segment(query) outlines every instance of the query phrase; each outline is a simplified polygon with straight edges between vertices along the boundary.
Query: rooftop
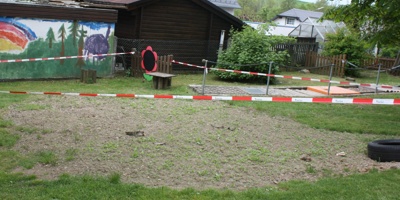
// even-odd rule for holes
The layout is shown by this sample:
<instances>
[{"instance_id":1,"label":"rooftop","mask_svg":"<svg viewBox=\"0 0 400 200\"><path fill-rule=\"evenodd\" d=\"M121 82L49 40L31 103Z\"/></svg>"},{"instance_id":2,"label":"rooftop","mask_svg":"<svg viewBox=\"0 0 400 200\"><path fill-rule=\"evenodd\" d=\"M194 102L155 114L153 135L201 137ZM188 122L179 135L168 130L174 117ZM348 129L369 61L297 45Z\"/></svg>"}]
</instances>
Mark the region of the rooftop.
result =
<instances>
[{"instance_id":1,"label":"rooftop","mask_svg":"<svg viewBox=\"0 0 400 200\"><path fill-rule=\"evenodd\" d=\"M314 18L318 19L322 17L323 13L321 12L311 11L307 10L303 10L294 8L284 12L277 15L273 20L279 17L291 17L296 18L300 21L302 22L306 20L308 17L313 18Z\"/></svg>"},{"instance_id":2,"label":"rooftop","mask_svg":"<svg viewBox=\"0 0 400 200\"><path fill-rule=\"evenodd\" d=\"M241 7L237 1L238 0L207 0L209 1L220 7L231 8L241 8Z\"/></svg>"}]
</instances>

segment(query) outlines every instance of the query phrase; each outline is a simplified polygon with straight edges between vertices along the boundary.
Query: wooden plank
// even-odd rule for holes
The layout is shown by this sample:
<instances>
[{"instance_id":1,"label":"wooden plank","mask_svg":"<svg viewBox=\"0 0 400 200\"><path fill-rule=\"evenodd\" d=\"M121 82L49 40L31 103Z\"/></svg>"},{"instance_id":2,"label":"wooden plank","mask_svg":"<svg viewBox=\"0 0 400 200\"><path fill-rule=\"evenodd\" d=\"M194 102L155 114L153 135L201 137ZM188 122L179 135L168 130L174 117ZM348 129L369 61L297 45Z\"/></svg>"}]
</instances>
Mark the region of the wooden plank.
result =
<instances>
[{"instance_id":1,"label":"wooden plank","mask_svg":"<svg viewBox=\"0 0 400 200\"><path fill-rule=\"evenodd\" d=\"M1 11L3 16L14 17L29 18L46 19L52 19L75 20L90 21L101 22L105 22L116 23L118 18L118 13L116 10L108 9L82 8L67 7L59 6L55 6L43 4L32 4L10 3L4 3L0 2Z\"/></svg>"},{"instance_id":2,"label":"wooden plank","mask_svg":"<svg viewBox=\"0 0 400 200\"><path fill-rule=\"evenodd\" d=\"M158 72L151 72L146 74L152 76L156 77L167 78L168 78L176 76L177 75L164 73Z\"/></svg>"}]
</instances>

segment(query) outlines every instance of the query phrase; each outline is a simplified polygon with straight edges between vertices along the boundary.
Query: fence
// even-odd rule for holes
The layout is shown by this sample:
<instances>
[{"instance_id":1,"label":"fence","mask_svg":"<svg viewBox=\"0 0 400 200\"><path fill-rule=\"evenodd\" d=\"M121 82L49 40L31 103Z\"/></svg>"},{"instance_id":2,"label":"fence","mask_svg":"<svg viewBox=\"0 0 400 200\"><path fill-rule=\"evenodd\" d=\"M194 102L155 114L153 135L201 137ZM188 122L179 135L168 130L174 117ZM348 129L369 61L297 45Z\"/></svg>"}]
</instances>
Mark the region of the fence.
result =
<instances>
[{"instance_id":1,"label":"fence","mask_svg":"<svg viewBox=\"0 0 400 200\"><path fill-rule=\"evenodd\" d=\"M345 76L344 75L345 69L345 62L342 61L347 59L345 54L343 54L335 56L322 56L315 52L308 52L306 58L305 68L315 68L310 70L313 73L325 75L329 75L330 73L330 66L333 65L333 67L332 76L341 77Z\"/></svg>"},{"instance_id":2,"label":"fence","mask_svg":"<svg viewBox=\"0 0 400 200\"><path fill-rule=\"evenodd\" d=\"M381 64L381 68L382 70L387 69L389 69L395 66L396 59L394 58L368 58L370 59L365 59L361 61L361 67L371 69L378 69L378 65Z\"/></svg>"},{"instance_id":3,"label":"fence","mask_svg":"<svg viewBox=\"0 0 400 200\"><path fill-rule=\"evenodd\" d=\"M139 39L131 39L117 38L117 52L121 53L124 52L130 52L134 47L139 53L148 46L152 46L154 50L160 55L173 55L175 60L176 60L197 65L203 65L202 60L204 59L212 61L217 61L217 54L219 46L219 41L208 41L204 40L190 41L149 40ZM287 50L291 57L291 65L304 65L306 61L306 52L316 52L318 49L318 43L297 43L295 44L278 44L271 50L276 51L282 51ZM116 65L122 65L126 69L130 68L133 64L137 64L131 62L137 62L137 58L132 58L139 54L135 54L134 56L128 55L120 56L116 58ZM174 71L192 73L197 72L201 72L201 70L194 68L189 68L174 64L173 67ZM135 70L131 72L134 74Z\"/></svg>"},{"instance_id":4,"label":"fence","mask_svg":"<svg viewBox=\"0 0 400 200\"><path fill-rule=\"evenodd\" d=\"M201 65L203 59L213 60L217 60L217 54L219 46L219 41L209 41L203 40L191 41L187 41L155 40L129 39L118 38L117 47L117 52L129 52L134 48L139 52L133 56L129 55L122 56L116 59L116 64L121 63L128 70L133 64L137 67L138 58L134 58L139 55L140 57L140 52L148 46L152 46L155 52L156 51L158 55L173 55L175 60ZM178 71L184 73L190 73L201 72L201 70L194 68L190 68L178 65L173 65L174 71ZM132 70L133 74L136 75L135 70Z\"/></svg>"},{"instance_id":5,"label":"fence","mask_svg":"<svg viewBox=\"0 0 400 200\"><path fill-rule=\"evenodd\" d=\"M287 50L291 58L291 62L290 65L293 66L304 66L306 63L307 52L317 52L318 50L318 43L296 43L294 44L279 44L275 45L275 50L280 51Z\"/></svg>"}]
</instances>

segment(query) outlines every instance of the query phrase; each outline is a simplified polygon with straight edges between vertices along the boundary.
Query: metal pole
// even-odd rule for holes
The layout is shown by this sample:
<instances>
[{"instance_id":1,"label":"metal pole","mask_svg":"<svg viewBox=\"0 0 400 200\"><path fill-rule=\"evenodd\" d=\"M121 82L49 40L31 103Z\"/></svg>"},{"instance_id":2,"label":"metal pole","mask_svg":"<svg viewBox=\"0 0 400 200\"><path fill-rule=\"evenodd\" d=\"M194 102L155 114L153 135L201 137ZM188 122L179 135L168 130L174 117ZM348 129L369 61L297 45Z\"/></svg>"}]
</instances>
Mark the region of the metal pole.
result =
<instances>
[{"instance_id":1,"label":"metal pole","mask_svg":"<svg viewBox=\"0 0 400 200\"><path fill-rule=\"evenodd\" d=\"M378 87L380 76L381 66L381 62L378 66L378 71L377 76L375 89L375 93L379 92L378 91Z\"/></svg>"},{"instance_id":2,"label":"metal pole","mask_svg":"<svg viewBox=\"0 0 400 200\"><path fill-rule=\"evenodd\" d=\"M330 90L332 77L333 69L334 64L331 64L330 69L329 81L328 88L328 95L330 95Z\"/></svg>"},{"instance_id":3,"label":"metal pole","mask_svg":"<svg viewBox=\"0 0 400 200\"><path fill-rule=\"evenodd\" d=\"M269 91L270 76L272 68L272 66L273 62L270 62L268 73L267 82L266 95L268 95Z\"/></svg>"},{"instance_id":4,"label":"metal pole","mask_svg":"<svg viewBox=\"0 0 400 200\"><path fill-rule=\"evenodd\" d=\"M221 30L220 41L219 46L218 55L220 55L223 49L224 40L225 36L225 30Z\"/></svg>"},{"instance_id":5,"label":"metal pole","mask_svg":"<svg viewBox=\"0 0 400 200\"><path fill-rule=\"evenodd\" d=\"M205 82L207 71L207 66L208 60L203 59L203 60L201 61L205 63L203 76L202 87L202 95L204 95L205 91Z\"/></svg>"}]
</instances>

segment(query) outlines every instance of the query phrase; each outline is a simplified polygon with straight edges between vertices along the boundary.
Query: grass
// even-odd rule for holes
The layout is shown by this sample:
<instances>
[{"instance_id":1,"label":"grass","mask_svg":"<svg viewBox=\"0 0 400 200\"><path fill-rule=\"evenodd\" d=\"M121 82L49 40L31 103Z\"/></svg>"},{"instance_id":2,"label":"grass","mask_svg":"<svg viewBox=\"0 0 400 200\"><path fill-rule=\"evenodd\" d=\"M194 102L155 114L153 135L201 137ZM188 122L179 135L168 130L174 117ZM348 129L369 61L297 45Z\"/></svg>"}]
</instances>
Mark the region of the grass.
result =
<instances>
[{"instance_id":1,"label":"grass","mask_svg":"<svg viewBox=\"0 0 400 200\"><path fill-rule=\"evenodd\" d=\"M1 117L0 120L0 128L4 128L12 126L14 124L12 122L8 120L3 120Z\"/></svg>"},{"instance_id":2,"label":"grass","mask_svg":"<svg viewBox=\"0 0 400 200\"><path fill-rule=\"evenodd\" d=\"M284 103L270 102L272 103L254 102L250 103L246 102L228 102L233 105L251 107L274 116L283 116L291 118L301 123L306 124L312 127L320 129L325 129L334 131L356 133L365 133L383 135L400 135L397 125L400 123L399 115L400 111L400 107L398 106L378 105L358 105L336 104L314 104L288 103Z\"/></svg>"},{"instance_id":3,"label":"grass","mask_svg":"<svg viewBox=\"0 0 400 200\"><path fill-rule=\"evenodd\" d=\"M48 151L41 151L27 154L27 155L16 154L18 159L17 165L26 169L32 169L35 165L39 163L45 165L47 165L56 166L59 159L55 153L47 150Z\"/></svg>"},{"instance_id":4,"label":"grass","mask_svg":"<svg viewBox=\"0 0 400 200\"><path fill-rule=\"evenodd\" d=\"M66 158L64 159L67 161L71 161L75 159L75 158L78 154L78 150L77 149L69 148L71 149L67 149L65 153Z\"/></svg>"},{"instance_id":5,"label":"grass","mask_svg":"<svg viewBox=\"0 0 400 200\"><path fill-rule=\"evenodd\" d=\"M20 137L18 135L10 134L7 130L3 129L0 129L0 147L12 147L17 142Z\"/></svg>"},{"instance_id":6,"label":"grass","mask_svg":"<svg viewBox=\"0 0 400 200\"><path fill-rule=\"evenodd\" d=\"M15 95L1 94L0 92L0 109L8 106L13 103L17 103L27 99L30 97L26 95ZM4 84L2 83L0 84L0 85Z\"/></svg>"},{"instance_id":7,"label":"grass","mask_svg":"<svg viewBox=\"0 0 400 200\"><path fill-rule=\"evenodd\" d=\"M373 170L372 172L362 175L358 174L344 177L325 178L315 182L297 181L291 181L279 184L273 187L255 188L243 191L215 190L206 190L200 191L190 188L179 190L175 190L163 187L157 188L150 188L135 184L125 184L120 182L120 173L113 173L106 178L87 176L82 176L76 177L65 174L60 176L58 180L52 181L37 180L35 176L25 176L18 174L9 174L0 172L0 198L3 199L196 199L200 200L217 199L318 199L397 199L400 187L398 181L400 178L400 170L391 170L380 172ZM216 173L214 178L217 179L220 175Z\"/></svg>"},{"instance_id":8,"label":"grass","mask_svg":"<svg viewBox=\"0 0 400 200\"><path fill-rule=\"evenodd\" d=\"M328 84L324 83L311 81L306 81L290 79L285 79L279 78L281 79L276 79L278 80L278 84L277 86L312 86L317 86L321 85L325 86ZM375 84L376 82L377 76L377 72L375 71L362 71L361 73L361 77L359 78L355 78L357 83L364 83ZM379 84L383 84L397 86L400 84L400 77L398 77L392 76L386 73L381 73L380 76L379 80ZM295 72L282 72L281 75L285 75L292 76L312 78L319 79L329 80L329 76L314 74L308 73L310 74L306 74ZM335 81L347 81L343 78L333 77L332 80ZM333 86L338 84L332 84Z\"/></svg>"},{"instance_id":9,"label":"grass","mask_svg":"<svg viewBox=\"0 0 400 200\"><path fill-rule=\"evenodd\" d=\"M67 92L90 93L123 93L146 94L155 94L159 93L172 94L193 94L193 92L188 90L188 85L202 85L203 74L179 74L178 76L174 77L171 88L167 90L154 90L152 87L152 82L145 81L141 78L124 77L110 78L101 78L97 80L96 84L85 84L78 81L80 80L66 80L34 81L6 82L2 82L0 85L0 90L5 91L26 91ZM266 86L262 83L246 83L227 81L221 81L216 75L209 73L206 77L205 85L238 86ZM312 86L317 85L326 86L326 83L277 78L277 84L273 87L302 86ZM395 85L399 85L400 81L400 77L391 76L385 73L381 73L380 84ZM297 72L281 72L280 75L315 78L316 79L329 79L329 77L324 75L310 74L305 74ZM357 78L358 83L376 83L376 74L370 71L362 73L362 78ZM12 98L26 98L26 95L15 95L16 97L5 99L5 102L0 102L0 109L3 103L12 102ZM334 77L332 80L339 81L344 81L346 79ZM41 109L40 105L37 107L33 107L30 109Z\"/></svg>"},{"instance_id":10,"label":"grass","mask_svg":"<svg viewBox=\"0 0 400 200\"><path fill-rule=\"evenodd\" d=\"M390 170L382 172L375 170L366 174L356 174L345 177L330 177L321 179L315 182L299 181L284 182L272 187L256 188L237 192L226 190L208 190L200 191L190 188L182 190L175 190L163 187L159 188L151 188L136 184L125 184L120 181L122 176L119 172L112 173L107 177L79 176L62 175L55 181L38 180L35 176L26 176L9 172L19 166L29 169L38 163L55 166L60 158L52 151L33 152L28 155L23 155L11 149L19 139L19 135L13 134L13 129L28 133L35 133L39 131L28 127L15 126L11 121L0 118L0 199L394 199L398 198L400 170ZM282 116L291 118L301 123L320 129L324 129L361 134L368 133L389 137L399 136L398 127L400 110L399 106L364 105L325 104L259 102L227 102L233 105L250 107L274 116ZM76 80L5 82L0 83L0 90L7 91L40 91L94 93L124 93L147 94L161 93L176 94L195 94L186 87L190 84L202 84L202 75L178 75L173 81L171 90L153 91L151 82L144 82L140 79L122 77L114 79L99 79L96 84L82 84ZM36 98L29 95L18 95L0 94L0 113L9 106L18 105L19 110L40 110L46 108L29 103L29 99ZM270 153L260 149L249 152L247 159L252 162L264 162ZM279 79L279 86L327 85L325 83L309 82L287 79ZM242 86L255 85L250 83L221 82L212 74L207 76L206 85L221 85ZM400 82L399 78L382 74L381 83L396 85ZM198 172L199 176L213 175L215 181L219 181L223 177L223 173L205 170ZM66 162L76 158L78 151L71 148L64 153ZM328 79L326 76L285 72L281 74L287 75ZM356 82L363 83L374 83L374 77L365 75ZM102 146L103 152L113 152L116 144L108 143ZM168 159L163 166L163 170L174 170L174 162ZM137 158L144 155L141 149L134 149L131 158ZM150 137L137 140L142 143L154 143L156 139ZM316 173L315 168L309 164L306 168L306 173ZM384 98L400 98L400 94L384 95ZM197 111L187 107L187 115L196 114ZM194 142L200 145L204 143L200 138L192 138ZM375 98L382 98L382 96L369 96ZM336 77L334 80L343 80Z\"/></svg>"}]
</instances>

